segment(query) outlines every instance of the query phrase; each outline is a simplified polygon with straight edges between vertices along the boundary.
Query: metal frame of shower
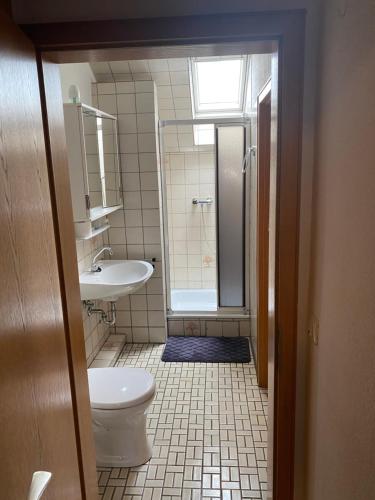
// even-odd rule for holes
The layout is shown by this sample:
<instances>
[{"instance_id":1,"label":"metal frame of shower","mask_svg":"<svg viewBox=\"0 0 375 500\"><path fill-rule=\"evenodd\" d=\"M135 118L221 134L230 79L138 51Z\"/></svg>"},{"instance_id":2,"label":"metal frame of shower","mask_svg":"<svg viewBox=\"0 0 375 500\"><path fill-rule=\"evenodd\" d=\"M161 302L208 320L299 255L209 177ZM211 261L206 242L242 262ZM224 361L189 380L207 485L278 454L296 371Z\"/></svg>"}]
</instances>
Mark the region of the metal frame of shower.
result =
<instances>
[{"instance_id":1,"label":"metal frame of shower","mask_svg":"<svg viewBox=\"0 0 375 500\"><path fill-rule=\"evenodd\" d=\"M160 170L161 199L163 244L162 256L165 266L165 276L167 316L172 317L213 317L250 318L249 262L250 252L247 242L247 231L249 231L249 214L246 213L245 198L243 207L244 213L244 225L243 246L245 278L244 287L245 305L242 307L219 307L219 270L218 259L219 253L218 230L218 222L216 225L216 280L217 300L218 306L216 311L172 311L171 304L170 267L169 250L168 217L165 172L163 166L163 161L165 153L162 131L166 126L191 125L210 124L214 125L215 140L214 144L215 164L217 166L217 145L216 132L217 126L234 126L242 125L245 129L245 149L250 145L250 117L244 116L245 117L206 118L159 120L158 125L159 150ZM215 186L216 196L215 203L216 217L218 217L217 194L217 167L215 168ZM246 191L246 179L247 173L244 173L245 178L244 185L244 199Z\"/></svg>"}]
</instances>

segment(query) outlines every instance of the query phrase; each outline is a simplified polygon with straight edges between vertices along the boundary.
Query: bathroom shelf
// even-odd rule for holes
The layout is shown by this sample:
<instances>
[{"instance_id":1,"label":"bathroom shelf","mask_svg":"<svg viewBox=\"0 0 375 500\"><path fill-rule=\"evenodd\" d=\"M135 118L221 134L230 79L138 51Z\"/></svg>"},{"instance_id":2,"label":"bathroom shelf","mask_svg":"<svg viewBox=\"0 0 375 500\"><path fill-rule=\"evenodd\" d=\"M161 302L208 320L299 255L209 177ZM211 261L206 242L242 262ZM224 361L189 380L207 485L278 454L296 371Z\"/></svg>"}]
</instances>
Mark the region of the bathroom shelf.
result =
<instances>
[{"instance_id":1,"label":"bathroom shelf","mask_svg":"<svg viewBox=\"0 0 375 500\"><path fill-rule=\"evenodd\" d=\"M91 233L83 235L82 236L78 235L76 236L76 240L80 241L85 240L89 240L108 230L111 227L110 224L106 224L98 228L94 229L91 230ZM77 228L77 223L76 226Z\"/></svg>"},{"instance_id":2,"label":"bathroom shelf","mask_svg":"<svg viewBox=\"0 0 375 500\"><path fill-rule=\"evenodd\" d=\"M101 207L96 207L91 209L90 212L90 220L91 222L95 221L112 213L124 207L120 204L114 206L105 208Z\"/></svg>"}]
</instances>

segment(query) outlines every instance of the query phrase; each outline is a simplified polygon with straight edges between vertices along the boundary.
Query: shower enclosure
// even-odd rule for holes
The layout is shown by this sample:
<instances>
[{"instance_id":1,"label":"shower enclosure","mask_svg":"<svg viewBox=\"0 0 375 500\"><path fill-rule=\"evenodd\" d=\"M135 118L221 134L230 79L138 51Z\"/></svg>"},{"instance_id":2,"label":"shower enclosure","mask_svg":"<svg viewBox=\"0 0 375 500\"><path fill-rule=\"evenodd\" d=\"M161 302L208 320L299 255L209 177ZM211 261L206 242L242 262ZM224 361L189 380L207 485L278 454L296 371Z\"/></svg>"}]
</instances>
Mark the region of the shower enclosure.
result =
<instances>
[{"instance_id":1,"label":"shower enclosure","mask_svg":"<svg viewBox=\"0 0 375 500\"><path fill-rule=\"evenodd\" d=\"M192 313L219 314L232 313L243 313L247 308L248 297L247 288L247 266L245 257L247 250L247 224L245 207L247 202L247 174L243 167L245 153L249 143L249 125L245 119L226 119L216 120L211 119L169 120L159 122L163 214L164 224L164 241L167 289L167 305L169 314Z\"/></svg>"}]
</instances>

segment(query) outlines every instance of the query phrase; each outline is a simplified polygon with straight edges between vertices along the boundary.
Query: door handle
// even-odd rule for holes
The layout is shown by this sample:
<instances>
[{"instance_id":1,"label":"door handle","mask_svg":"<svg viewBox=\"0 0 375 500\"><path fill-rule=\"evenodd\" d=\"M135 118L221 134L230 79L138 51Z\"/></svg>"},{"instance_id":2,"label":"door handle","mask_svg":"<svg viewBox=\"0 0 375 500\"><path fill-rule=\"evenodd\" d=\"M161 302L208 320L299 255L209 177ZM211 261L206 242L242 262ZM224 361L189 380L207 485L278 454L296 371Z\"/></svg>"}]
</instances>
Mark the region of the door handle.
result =
<instances>
[{"instance_id":1,"label":"door handle","mask_svg":"<svg viewBox=\"0 0 375 500\"><path fill-rule=\"evenodd\" d=\"M27 500L39 500L42 496L52 476L51 472L43 471L35 471L33 475L28 495Z\"/></svg>"}]
</instances>

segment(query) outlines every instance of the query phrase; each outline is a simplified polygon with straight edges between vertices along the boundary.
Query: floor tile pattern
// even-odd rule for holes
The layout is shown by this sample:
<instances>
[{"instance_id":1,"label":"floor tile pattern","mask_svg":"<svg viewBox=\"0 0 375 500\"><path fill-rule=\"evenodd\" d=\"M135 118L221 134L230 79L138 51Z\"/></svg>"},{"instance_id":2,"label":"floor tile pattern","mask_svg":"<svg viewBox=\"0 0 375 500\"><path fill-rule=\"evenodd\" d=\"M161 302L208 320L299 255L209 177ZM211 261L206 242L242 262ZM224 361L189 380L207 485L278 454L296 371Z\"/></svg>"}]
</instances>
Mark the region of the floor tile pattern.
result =
<instances>
[{"instance_id":1,"label":"floor tile pattern","mask_svg":"<svg viewBox=\"0 0 375 500\"><path fill-rule=\"evenodd\" d=\"M161 356L164 346L157 344L126 344L115 365L144 367L154 375L157 383L157 394L149 412L148 423L149 438L153 440L153 456L147 464L133 468L100 468L97 473L101 500L146 500L251 499L266 499L266 469L267 439L266 424L267 394L259 389L256 382L254 363L240 364L169 363L161 362Z\"/></svg>"}]
</instances>

